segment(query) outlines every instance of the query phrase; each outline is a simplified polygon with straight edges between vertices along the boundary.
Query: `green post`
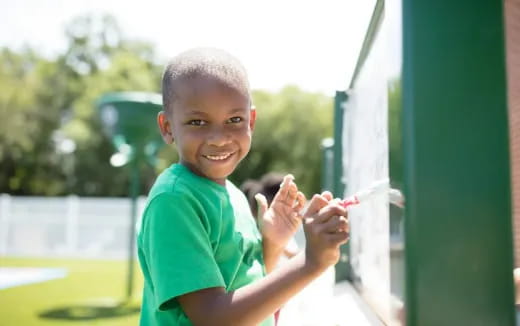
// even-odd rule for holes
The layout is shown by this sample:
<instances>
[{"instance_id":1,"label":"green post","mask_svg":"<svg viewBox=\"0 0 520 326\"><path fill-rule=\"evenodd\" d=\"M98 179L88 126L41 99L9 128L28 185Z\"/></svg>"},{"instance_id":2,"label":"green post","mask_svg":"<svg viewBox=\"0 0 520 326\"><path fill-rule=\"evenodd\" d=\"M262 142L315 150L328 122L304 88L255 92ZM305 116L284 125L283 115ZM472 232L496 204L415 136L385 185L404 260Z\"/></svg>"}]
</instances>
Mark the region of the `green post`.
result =
<instances>
[{"instance_id":1,"label":"green post","mask_svg":"<svg viewBox=\"0 0 520 326\"><path fill-rule=\"evenodd\" d=\"M347 100L347 93L344 91L336 91L334 102L334 137L333 154L334 160L333 171L334 183L332 191L335 197L344 197L345 183L342 179L343 173L343 155L342 151L343 119L343 105Z\"/></svg>"},{"instance_id":2,"label":"green post","mask_svg":"<svg viewBox=\"0 0 520 326\"><path fill-rule=\"evenodd\" d=\"M408 326L466 325L476 326L515 326L511 213L509 159L503 18L502 1L456 1L446 0L428 1L402 0L403 10L402 124L404 188L406 199L405 217L406 313Z\"/></svg>"},{"instance_id":3,"label":"green post","mask_svg":"<svg viewBox=\"0 0 520 326\"><path fill-rule=\"evenodd\" d=\"M331 190L335 197L343 198L346 184L343 178L344 174L343 167L343 144L342 140L343 134L343 124L344 110L343 106L346 102L348 98L346 91L336 91L334 102L334 129L333 152L333 171L332 175L333 181ZM335 278L336 282L346 280L349 276L349 266L348 259L349 245L348 244L341 246L341 258L339 263L335 267L336 276Z\"/></svg>"},{"instance_id":4,"label":"green post","mask_svg":"<svg viewBox=\"0 0 520 326\"><path fill-rule=\"evenodd\" d=\"M127 299L131 298L133 291L133 280L135 256L135 239L136 235L135 228L137 217L137 201L139 194L140 184L139 165L140 162L136 159L131 162L130 170L131 176L130 194L131 200L131 218L129 232L129 238L128 242L129 246L128 250L129 250L128 268L127 279L127 291L126 295Z\"/></svg>"},{"instance_id":5,"label":"green post","mask_svg":"<svg viewBox=\"0 0 520 326\"><path fill-rule=\"evenodd\" d=\"M334 187L334 152L333 153L334 140L331 138L326 138L322 140L321 147L322 158L321 171L321 190L322 192L327 190L331 192Z\"/></svg>"}]
</instances>

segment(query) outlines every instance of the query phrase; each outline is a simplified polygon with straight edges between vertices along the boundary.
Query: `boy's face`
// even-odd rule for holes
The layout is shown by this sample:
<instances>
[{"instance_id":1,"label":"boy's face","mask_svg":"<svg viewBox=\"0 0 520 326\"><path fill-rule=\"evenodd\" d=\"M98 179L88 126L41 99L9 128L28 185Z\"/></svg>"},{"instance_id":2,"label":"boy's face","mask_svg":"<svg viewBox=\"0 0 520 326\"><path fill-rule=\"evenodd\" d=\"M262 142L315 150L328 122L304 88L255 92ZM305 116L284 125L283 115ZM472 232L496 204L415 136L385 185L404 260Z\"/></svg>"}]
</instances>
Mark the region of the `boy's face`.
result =
<instances>
[{"instance_id":1,"label":"boy's face","mask_svg":"<svg viewBox=\"0 0 520 326\"><path fill-rule=\"evenodd\" d=\"M185 81L178 87L175 102L169 113L159 114L158 121L164 140L168 143L175 142L180 156L180 162L189 168L194 173L224 185L226 179L234 170L238 164L247 154L250 148L252 132L256 117L256 111L250 107L250 98L217 80L199 77Z\"/></svg>"}]
</instances>

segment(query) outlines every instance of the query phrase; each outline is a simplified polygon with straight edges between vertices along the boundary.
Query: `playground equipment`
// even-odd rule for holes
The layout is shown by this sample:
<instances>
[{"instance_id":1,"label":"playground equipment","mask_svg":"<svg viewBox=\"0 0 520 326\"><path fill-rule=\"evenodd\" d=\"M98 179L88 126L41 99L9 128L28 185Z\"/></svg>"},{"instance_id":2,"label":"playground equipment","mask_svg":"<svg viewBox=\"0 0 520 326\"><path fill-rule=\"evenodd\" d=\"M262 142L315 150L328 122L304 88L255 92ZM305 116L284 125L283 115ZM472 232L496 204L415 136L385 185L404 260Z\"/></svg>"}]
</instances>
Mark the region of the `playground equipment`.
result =
<instances>
[{"instance_id":1,"label":"playground equipment","mask_svg":"<svg viewBox=\"0 0 520 326\"><path fill-rule=\"evenodd\" d=\"M131 178L129 196L131 200L131 211L128 244L129 250L126 295L126 299L130 300L133 290L133 274L135 258L135 229L137 210L137 199L140 187L139 174L139 168L144 163L155 164L155 155L163 143L156 125L157 114L162 110L162 100L160 94L140 92L120 92L104 94L96 103L106 134L110 136L117 151L110 159L112 165L117 166L129 165Z\"/></svg>"}]
</instances>

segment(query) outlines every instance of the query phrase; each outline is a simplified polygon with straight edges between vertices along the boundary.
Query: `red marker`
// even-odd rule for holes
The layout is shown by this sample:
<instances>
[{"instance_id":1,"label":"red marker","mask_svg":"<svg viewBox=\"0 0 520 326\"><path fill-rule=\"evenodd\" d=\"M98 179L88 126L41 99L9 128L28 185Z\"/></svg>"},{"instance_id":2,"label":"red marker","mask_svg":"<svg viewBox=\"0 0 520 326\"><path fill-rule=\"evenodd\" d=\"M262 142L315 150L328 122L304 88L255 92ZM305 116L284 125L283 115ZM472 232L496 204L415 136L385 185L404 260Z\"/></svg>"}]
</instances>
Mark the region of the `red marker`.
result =
<instances>
[{"instance_id":1,"label":"red marker","mask_svg":"<svg viewBox=\"0 0 520 326\"><path fill-rule=\"evenodd\" d=\"M399 190L390 188L388 179L383 179L385 180L376 181L368 188L358 192L352 196L347 198L340 201L340 205L345 208L365 202L377 195L387 193L389 196L389 202L397 206L402 207L404 206L404 198Z\"/></svg>"}]
</instances>

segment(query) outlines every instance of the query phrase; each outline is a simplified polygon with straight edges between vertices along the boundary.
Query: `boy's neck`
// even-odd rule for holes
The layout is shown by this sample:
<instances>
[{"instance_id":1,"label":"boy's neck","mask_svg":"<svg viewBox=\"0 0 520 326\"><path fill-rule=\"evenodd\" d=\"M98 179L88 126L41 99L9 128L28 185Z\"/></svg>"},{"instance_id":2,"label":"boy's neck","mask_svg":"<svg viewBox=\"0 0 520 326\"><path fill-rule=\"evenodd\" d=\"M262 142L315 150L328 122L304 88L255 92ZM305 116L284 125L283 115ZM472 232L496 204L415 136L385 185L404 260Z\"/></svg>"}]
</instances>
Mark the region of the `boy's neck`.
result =
<instances>
[{"instance_id":1,"label":"boy's neck","mask_svg":"<svg viewBox=\"0 0 520 326\"><path fill-rule=\"evenodd\" d=\"M225 188L227 183L227 178L219 180L214 180L207 177L198 173L191 168L190 167L190 166L181 160L177 164L181 165L188 170L193 174L199 177L207 180Z\"/></svg>"}]
</instances>

